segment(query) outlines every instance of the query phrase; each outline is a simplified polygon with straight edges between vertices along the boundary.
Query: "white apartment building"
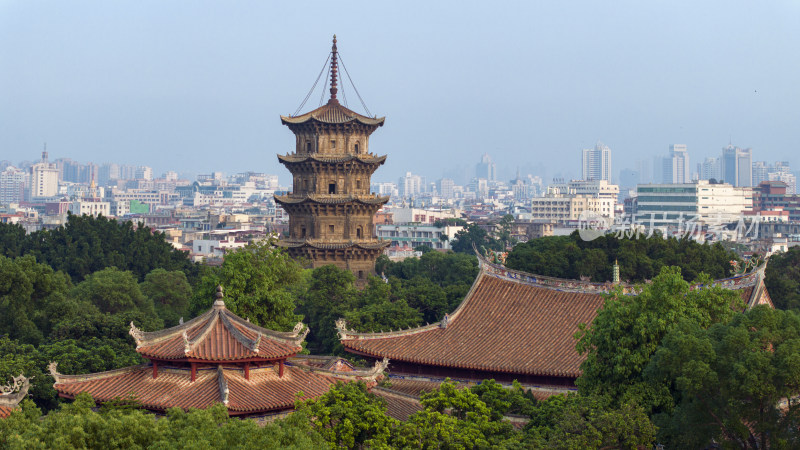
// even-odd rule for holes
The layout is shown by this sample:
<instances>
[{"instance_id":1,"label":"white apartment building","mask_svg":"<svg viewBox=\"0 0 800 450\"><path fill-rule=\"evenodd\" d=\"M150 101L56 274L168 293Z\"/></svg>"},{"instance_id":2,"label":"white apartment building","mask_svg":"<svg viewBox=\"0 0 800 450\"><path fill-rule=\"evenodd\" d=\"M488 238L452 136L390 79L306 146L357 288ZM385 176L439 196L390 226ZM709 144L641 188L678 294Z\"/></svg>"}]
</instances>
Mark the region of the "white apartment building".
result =
<instances>
[{"instance_id":1,"label":"white apartment building","mask_svg":"<svg viewBox=\"0 0 800 450\"><path fill-rule=\"evenodd\" d=\"M9 165L7 168L0 173L0 204L7 205L13 203L19 203L24 200L24 192L26 184L29 183L30 175L24 171Z\"/></svg>"},{"instance_id":2,"label":"white apartment building","mask_svg":"<svg viewBox=\"0 0 800 450\"><path fill-rule=\"evenodd\" d=\"M547 194L543 197L536 197L531 200L531 219L551 221L562 223L581 220L581 213L590 212L614 222L616 200L611 198L574 194L563 194L549 187Z\"/></svg>"},{"instance_id":3,"label":"white apartment building","mask_svg":"<svg viewBox=\"0 0 800 450\"><path fill-rule=\"evenodd\" d=\"M746 211L752 209L753 203L753 197L752 188L744 187L735 187L727 183L711 184L706 180L699 180L693 183L677 184L649 184L637 186L637 216L639 220L652 220L655 225L663 225L676 224L692 219L701 224L726 223L738 221L741 215Z\"/></svg>"},{"instance_id":4,"label":"white apartment building","mask_svg":"<svg viewBox=\"0 0 800 450\"><path fill-rule=\"evenodd\" d=\"M42 161L31 166L31 187L30 185L31 198L52 197L58 194L58 179L59 175L56 165L48 162L48 154L45 150L42 154Z\"/></svg>"},{"instance_id":5,"label":"white apartment building","mask_svg":"<svg viewBox=\"0 0 800 450\"><path fill-rule=\"evenodd\" d=\"M611 180L611 149L599 141L593 149L582 149L582 178L585 180Z\"/></svg>"},{"instance_id":6,"label":"white apartment building","mask_svg":"<svg viewBox=\"0 0 800 450\"><path fill-rule=\"evenodd\" d=\"M80 216L80 215L84 215L97 217L98 215L102 215L106 217L110 216L111 208L109 202L86 200L81 200L70 203L69 210L72 214Z\"/></svg>"},{"instance_id":7,"label":"white apartment building","mask_svg":"<svg viewBox=\"0 0 800 450\"><path fill-rule=\"evenodd\" d=\"M390 248L404 248L413 249L422 246L426 246L433 249L445 251L451 249L450 244L458 232L465 227L459 226L450 226L438 227L431 225L403 224L380 224L376 226L376 234L378 238L391 241Z\"/></svg>"},{"instance_id":8,"label":"white apartment building","mask_svg":"<svg viewBox=\"0 0 800 450\"><path fill-rule=\"evenodd\" d=\"M398 208L392 208L386 212L392 212L392 219L395 224L412 223L425 223L432 224L438 220L460 217L452 209L425 209L410 207L400 207Z\"/></svg>"}]
</instances>

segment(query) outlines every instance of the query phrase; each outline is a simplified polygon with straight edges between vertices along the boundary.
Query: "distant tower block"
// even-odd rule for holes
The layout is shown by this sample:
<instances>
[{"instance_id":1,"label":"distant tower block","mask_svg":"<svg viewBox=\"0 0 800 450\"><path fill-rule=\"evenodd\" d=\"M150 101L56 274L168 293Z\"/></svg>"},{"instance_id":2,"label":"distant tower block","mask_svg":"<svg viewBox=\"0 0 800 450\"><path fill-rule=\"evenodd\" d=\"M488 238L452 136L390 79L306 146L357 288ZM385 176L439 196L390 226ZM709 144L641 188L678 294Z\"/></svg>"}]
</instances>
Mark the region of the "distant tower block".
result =
<instances>
[{"instance_id":1,"label":"distant tower block","mask_svg":"<svg viewBox=\"0 0 800 450\"><path fill-rule=\"evenodd\" d=\"M296 136L295 153L278 156L279 162L285 165L293 177L292 193L274 198L289 214L289 237L279 241L280 246L287 248L291 257L307 259L313 267L332 264L352 271L360 285L364 283L368 274L374 273L375 261L389 243L375 237L373 221L374 214L389 198L370 194L370 178L377 168L385 162L386 156L376 156L369 150L369 136L384 123L385 118L372 118L361 115L341 105L337 98L338 54L334 35L330 66L330 98L324 106L307 113L291 116L281 116L281 120Z\"/></svg>"}]
</instances>

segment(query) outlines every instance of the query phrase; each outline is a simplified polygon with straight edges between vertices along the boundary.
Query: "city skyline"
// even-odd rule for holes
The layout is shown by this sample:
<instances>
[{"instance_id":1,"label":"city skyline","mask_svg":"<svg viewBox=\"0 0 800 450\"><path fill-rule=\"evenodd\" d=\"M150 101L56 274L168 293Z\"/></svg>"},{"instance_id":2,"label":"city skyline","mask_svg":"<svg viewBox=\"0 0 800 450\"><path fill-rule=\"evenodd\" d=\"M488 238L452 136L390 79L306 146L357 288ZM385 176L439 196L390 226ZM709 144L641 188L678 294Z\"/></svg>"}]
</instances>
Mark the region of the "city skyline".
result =
<instances>
[{"instance_id":1,"label":"city skyline","mask_svg":"<svg viewBox=\"0 0 800 450\"><path fill-rule=\"evenodd\" d=\"M376 175L377 180L395 180L410 170L432 180L470 171L486 152L497 164L497 179L511 179L519 166L544 167L543 177L579 178L580 151L600 139L614 151L613 179L636 158L660 156L668 144L686 143L694 161L716 156L729 139L740 148L753 148L754 160L788 161L795 167L800 132L791 124L800 89L794 81L800 74L800 62L787 56L800 35L791 22L800 6L791 2L755 6L745 3L723 3L608 6L581 2L569 10L560 5L510 4L504 9L473 4L426 4L426 15L412 5L380 5L366 10L358 4L320 5L315 15L284 6L244 3L234 6L217 2L164 4L153 2L63 5L46 1L5 3L0 8L0 84L7 86L0 98L0 159L35 161L45 141L52 158L67 157L98 164L113 161L152 166L157 174L170 170L188 173L256 171L282 174L272 154L287 152L293 143L281 131L279 114L289 114L298 106L327 55L330 35L339 34L342 55L360 93L373 113L387 117L387 125L375 143L394 156ZM530 131L521 133L504 132L510 128Z\"/></svg>"}]
</instances>

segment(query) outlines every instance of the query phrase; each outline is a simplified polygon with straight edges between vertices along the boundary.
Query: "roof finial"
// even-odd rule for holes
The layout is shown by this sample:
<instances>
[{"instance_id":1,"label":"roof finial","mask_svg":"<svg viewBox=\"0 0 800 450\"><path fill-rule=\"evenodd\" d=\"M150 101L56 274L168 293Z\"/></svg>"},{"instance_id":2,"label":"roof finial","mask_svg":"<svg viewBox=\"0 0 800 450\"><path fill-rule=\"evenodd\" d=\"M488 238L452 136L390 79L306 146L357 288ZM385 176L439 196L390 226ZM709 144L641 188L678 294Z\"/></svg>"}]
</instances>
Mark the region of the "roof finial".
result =
<instances>
[{"instance_id":1,"label":"roof finial","mask_svg":"<svg viewBox=\"0 0 800 450\"><path fill-rule=\"evenodd\" d=\"M216 299L213 306L216 308L224 308L225 304L223 300L223 289L221 285L218 285L216 290L215 299Z\"/></svg>"},{"instance_id":2,"label":"roof finial","mask_svg":"<svg viewBox=\"0 0 800 450\"><path fill-rule=\"evenodd\" d=\"M330 101L334 102L338 102L336 95L338 91L337 84L338 60L337 41L335 33L333 37L331 64L330 70L331 74Z\"/></svg>"}]
</instances>

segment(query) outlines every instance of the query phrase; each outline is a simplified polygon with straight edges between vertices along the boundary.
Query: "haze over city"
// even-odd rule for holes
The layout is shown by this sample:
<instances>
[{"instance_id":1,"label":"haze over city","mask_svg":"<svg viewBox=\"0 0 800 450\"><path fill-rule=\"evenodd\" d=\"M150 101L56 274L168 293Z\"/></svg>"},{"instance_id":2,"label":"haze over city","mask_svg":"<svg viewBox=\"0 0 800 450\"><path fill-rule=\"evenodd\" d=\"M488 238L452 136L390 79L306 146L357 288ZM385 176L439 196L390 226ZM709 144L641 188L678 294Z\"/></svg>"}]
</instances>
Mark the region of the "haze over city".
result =
<instances>
[{"instance_id":1,"label":"haze over city","mask_svg":"<svg viewBox=\"0 0 800 450\"><path fill-rule=\"evenodd\" d=\"M285 3L249 2L78 2L29 1L0 3L0 159L36 161L46 141L51 158L64 157L101 164L109 161L152 166L158 174L168 170L189 173L258 171L278 174L285 183L289 174L279 166L274 154L292 151L294 139L277 117L293 113L307 93L330 51L330 37L336 32L343 61L372 114L387 117L386 125L372 139L373 152L391 155L373 179L392 180L410 170L429 178L470 176L482 154L489 153L497 164L499 178L510 179L517 168L544 177L579 178L581 150L601 141L613 149L613 177L636 160L666 155L670 144L687 144L692 164L717 155L728 142L753 149L753 160L789 160L795 167L800 130L795 124L800 93L800 62L794 55L800 35L796 22L800 8L798 2L573 2L569 4L508 2L318 3L300 9ZM343 83L351 109L364 113L348 83ZM318 106L320 86L303 110Z\"/></svg>"}]
</instances>

